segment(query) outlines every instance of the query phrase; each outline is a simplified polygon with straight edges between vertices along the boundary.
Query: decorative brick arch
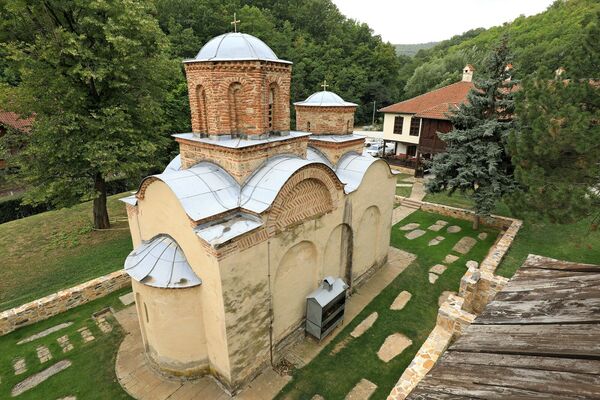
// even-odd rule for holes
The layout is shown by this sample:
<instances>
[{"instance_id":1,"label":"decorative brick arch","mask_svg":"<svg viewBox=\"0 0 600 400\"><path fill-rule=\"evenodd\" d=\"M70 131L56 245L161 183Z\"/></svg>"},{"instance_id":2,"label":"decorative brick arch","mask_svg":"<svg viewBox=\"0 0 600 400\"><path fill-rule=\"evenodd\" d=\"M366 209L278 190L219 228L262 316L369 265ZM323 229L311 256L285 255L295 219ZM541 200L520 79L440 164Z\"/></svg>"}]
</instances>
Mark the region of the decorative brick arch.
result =
<instances>
[{"instance_id":1,"label":"decorative brick arch","mask_svg":"<svg viewBox=\"0 0 600 400\"><path fill-rule=\"evenodd\" d=\"M337 208L342 196L343 185L328 166L317 164L311 164L300 169L293 174L284 185L275 199L269 213L267 220L267 227L270 233L282 230L289 226L297 224L327 213Z\"/></svg>"}]
</instances>

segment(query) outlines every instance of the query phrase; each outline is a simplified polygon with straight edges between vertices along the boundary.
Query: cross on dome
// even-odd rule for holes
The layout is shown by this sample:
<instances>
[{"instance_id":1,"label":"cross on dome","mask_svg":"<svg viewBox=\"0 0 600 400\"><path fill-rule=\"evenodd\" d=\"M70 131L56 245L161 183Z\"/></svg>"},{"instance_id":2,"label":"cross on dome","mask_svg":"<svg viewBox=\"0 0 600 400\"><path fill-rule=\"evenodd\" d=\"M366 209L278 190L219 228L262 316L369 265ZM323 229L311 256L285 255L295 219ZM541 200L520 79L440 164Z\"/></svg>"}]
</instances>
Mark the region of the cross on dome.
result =
<instances>
[{"instance_id":1,"label":"cross on dome","mask_svg":"<svg viewBox=\"0 0 600 400\"><path fill-rule=\"evenodd\" d=\"M326 82L326 80L324 80L323 84L320 86L324 88L322 89L325 91L327 91L327 87L329 87L329 86Z\"/></svg>"},{"instance_id":2,"label":"cross on dome","mask_svg":"<svg viewBox=\"0 0 600 400\"><path fill-rule=\"evenodd\" d=\"M233 21L230 24L234 26L234 32L237 32L237 24L241 22L241 21L236 19L236 13L234 13Z\"/></svg>"}]
</instances>

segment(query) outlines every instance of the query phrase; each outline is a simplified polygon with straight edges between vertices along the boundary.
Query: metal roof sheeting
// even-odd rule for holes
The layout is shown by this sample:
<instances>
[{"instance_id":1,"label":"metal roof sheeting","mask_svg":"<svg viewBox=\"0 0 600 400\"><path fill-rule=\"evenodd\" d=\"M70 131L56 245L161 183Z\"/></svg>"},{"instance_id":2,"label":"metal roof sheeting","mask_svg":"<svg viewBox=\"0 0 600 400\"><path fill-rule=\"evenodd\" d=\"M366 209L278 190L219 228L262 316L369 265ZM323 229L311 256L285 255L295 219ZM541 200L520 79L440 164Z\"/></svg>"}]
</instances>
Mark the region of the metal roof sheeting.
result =
<instances>
[{"instance_id":1,"label":"metal roof sheeting","mask_svg":"<svg viewBox=\"0 0 600 400\"><path fill-rule=\"evenodd\" d=\"M300 102L295 102L294 105L305 106L328 107L356 107L357 104L349 102L344 101L341 97L333 92L327 91L321 91L315 93L310 96L305 100Z\"/></svg>"},{"instance_id":2,"label":"metal roof sheeting","mask_svg":"<svg viewBox=\"0 0 600 400\"><path fill-rule=\"evenodd\" d=\"M372 164L378 160L378 159L368 155L361 155L351 152L344 155L339 161L335 171L340 180L346 185L344 189L347 194L357 190L367 170Z\"/></svg>"},{"instance_id":3,"label":"metal roof sheeting","mask_svg":"<svg viewBox=\"0 0 600 400\"><path fill-rule=\"evenodd\" d=\"M207 42L201 49L195 58L191 60L187 60L184 62L211 61L234 61L255 60L279 62L291 64L289 61L279 59L270 47L261 40L251 35L238 32L231 32L215 37Z\"/></svg>"},{"instance_id":4,"label":"metal roof sheeting","mask_svg":"<svg viewBox=\"0 0 600 400\"><path fill-rule=\"evenodd\" d=\"M294 156L277 156L270 159L260 168L253 174L244 186L241 193L240 206L247 210L257 213L261 213L268 209L287 180L298 170L306 165L318 163L326 164L321 162L313 161Z\"/></svg>"},{"instance_id":5,"label":"metal roof sheeting","mask_svg":"<svg viewBox=\"0 0 600 400\"><path fill-rule=\"evenodd\" d=\"M202 284L201 280L194 272L188 263L184 254L177 242L169 236L165 235L159 235L151 240L142 242L138 247L131 252L125 261L124 269L132 279L149 286L160 288L185 288L192 287Z\"/></svg>"},{"instance_id":6,"label":"metal roof sheeting","mask_svg":"<svg viewBox=\"0 0 600 400\"><path fill-rule=\"evenodd\" d=\"M233 216L222 219L216 222L210 222L206 224L200 225L194 229L197 235L204 240L212 245L219 245L225 243L234 238L258 228L264 224L261 218L244 213L238 213Z\"/></svg>"},{"instance_id":7,"label":"metal roof sheeting","mask_svg":"<svg viewBox=\"0 0 600 400\"><path fill-rule=\"evenodd\" d=\"M332 164L326 156L319 150L313 147L309 146L307 148L307 160L311 160L310 161L323 163L327 165L333 170L334 168L333 164Z\"/></svg>"},{"instance_id":8,"label":"metal roof sheeting","mask_svg":"<svg viewBox=\"0 0 600 400\"><path fill-rule=\"evenodd\" d=\"M289 131L279 135L271 135L265 138L254 138L234 137L230 135L214 135L217 137L203 137L193 133L172 134L173 137L228 148L233 148L238 149L286 140L293 138L306 137L311 135L309 132Z\"/></svg>"},{"instance_id":9,"label":"metal roof sheeting","mask_svg":"<svg viewBox=\"0 0 600 400\"><path fill-rule=\"evenodd\" d=\"M163 172L164 173L171 172L175 172L181 170L182 165L181 164L181 157L179 153L175 158L173 158L165 168Z\"/></svg>"},{"instance_id":10,"label":"metal roof sheeting","mask_svg":"<svg viewBox=\"0 0 600 400\"><path fill-rule=\"evenodd\" d=\"M321 286L307 296L308 300L314 299L321 307L323 307L330 303L333 299L348 288L347 284L340 278L334 278L328 275L324 280Z\"/></svg>"},{"instance_id":11,"label":"metal roof sheeting","mask_svg":"<svg viewBox=\"0 0 600 400\"><path fill-rule=\"evenodd\" d=\"M225 170L215 164L208 162L202 162L188 169L160 174L153 176L168 185L180 202L186 213L192 220L196 221L232 210L238 207L239 200L240 186Z\"/></svg>"}]
</instances>

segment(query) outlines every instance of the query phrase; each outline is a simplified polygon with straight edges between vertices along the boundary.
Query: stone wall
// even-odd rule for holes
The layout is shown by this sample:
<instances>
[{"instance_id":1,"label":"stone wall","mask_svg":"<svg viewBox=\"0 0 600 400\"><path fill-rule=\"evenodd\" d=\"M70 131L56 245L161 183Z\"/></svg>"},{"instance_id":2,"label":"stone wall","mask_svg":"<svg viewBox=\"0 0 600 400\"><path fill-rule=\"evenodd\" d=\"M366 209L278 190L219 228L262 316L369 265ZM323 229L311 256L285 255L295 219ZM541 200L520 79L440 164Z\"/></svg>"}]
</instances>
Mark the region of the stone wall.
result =
<instances>
[{"instance_id":1,"label":"stone wall","mask_svg":"<svg viewBox=\"0 0 600 400\"><path fill-rule=\"evenodd\" d=\"M46 319L91 301L105 296L117 290L131 285L131 279L123 269L81 284L55 293L22 305L18 307L4 311L0 315L0 336L5 335L21 327L29 325Z\"/></svg>"},{"instance_id":2,"label":"stone wall","mask_svg":"<svg viewBox=\"0 0 600 400\"><path fill-rule=\"evenodd\" d=\"M294 137L290 137L283 140L274 141L241 148L229 148L208 143L178 138L175 140L179 143L182 167L183 169L187 169L201 161L210 161L216 163L222 167L240 183L242 182L269 158L281 154L293 154L305 159L308 143L308 136Z\"/></svg>"},{"instance_id":3,"label":"stone wall","mask_svg":"<svg viewBox=\"0 0 600 400\"><path fill-rule=\"evenodd\" d=\"M347 107L326 107L304 106L296 106L296 130L301 131L310 132L317 135L324 134L331 135L352 134L354 126L354 118L355 106Z\"/></svg>"}]
</instances>

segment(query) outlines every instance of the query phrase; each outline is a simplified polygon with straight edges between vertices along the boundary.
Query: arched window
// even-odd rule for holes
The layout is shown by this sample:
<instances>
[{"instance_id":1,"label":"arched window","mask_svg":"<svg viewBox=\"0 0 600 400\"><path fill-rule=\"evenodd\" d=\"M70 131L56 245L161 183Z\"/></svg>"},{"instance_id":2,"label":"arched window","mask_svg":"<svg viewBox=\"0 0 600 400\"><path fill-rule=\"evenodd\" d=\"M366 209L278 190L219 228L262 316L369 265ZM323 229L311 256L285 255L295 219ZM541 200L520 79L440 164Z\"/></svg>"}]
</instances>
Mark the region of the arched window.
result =
<instances>
[{"instance_id":1,"label":"arched window","mask_svg":"<svg viewBox=\"0 0 600 400\"><path fill-rule=\"evenodd\" d=\"M229 107L230 134L241 133L240 120L240 101L239 97L242 85L238 82L235 82L230 85L228 93Z\"/></svg>"},{"instance_id":2,"label":"arched window","mask_svg":"<svg viewBox=\"0 0 600 400\"><path fill-rule=\"evenodd\" d=\"M275 105L276 93L276 88L275 84L272 84L269 89L268 110L268 128L270 131L274 130Z\"/></svg>"},{"instance_id":3,"label":"arched window","mask_svg":"<svg viewBox=\"0 0 600 400\"><path fill-rule=\"evenodd\" d=\"M206 94L204 89L200 84L196 88L196 108L198 124L197 129L202 133L208 133L207 115L206 102Z\"/></svg>"},{"instance_id":4,"label":"arched window","mask_svg":"<svg viewBox=\"0 0 600 400\"><path fill-rule=\"evenodd\" d=\"M311 125L310 121L307 121L306 131L309 132L311 131Z\"/></svg>"}]
</instances>

